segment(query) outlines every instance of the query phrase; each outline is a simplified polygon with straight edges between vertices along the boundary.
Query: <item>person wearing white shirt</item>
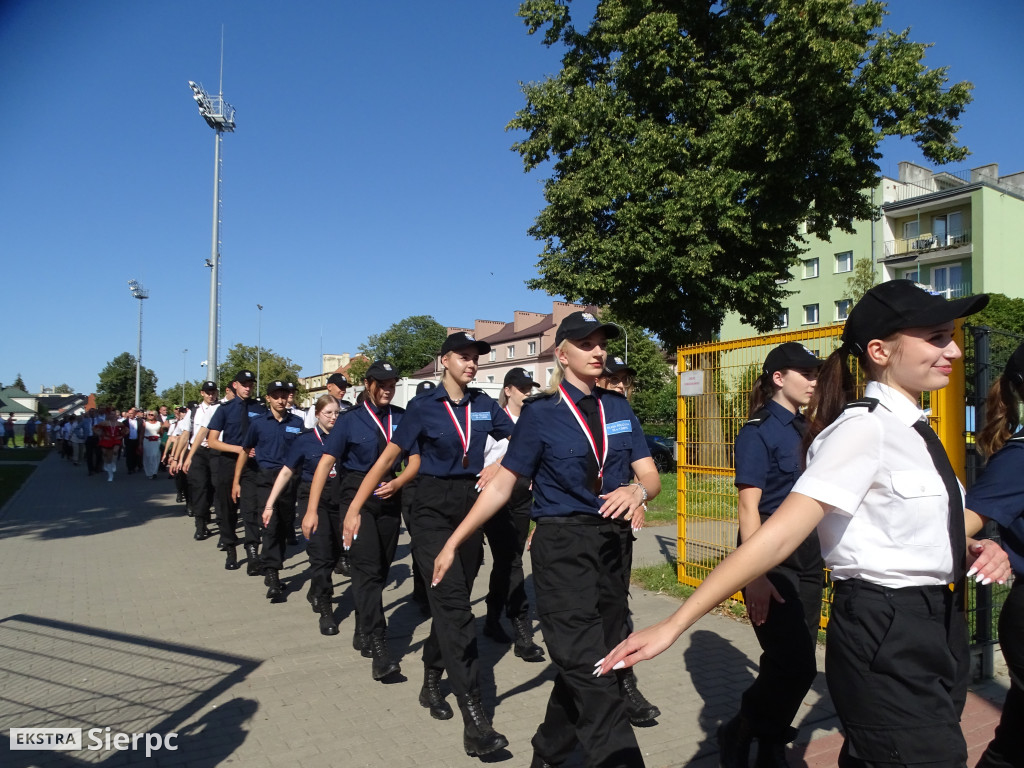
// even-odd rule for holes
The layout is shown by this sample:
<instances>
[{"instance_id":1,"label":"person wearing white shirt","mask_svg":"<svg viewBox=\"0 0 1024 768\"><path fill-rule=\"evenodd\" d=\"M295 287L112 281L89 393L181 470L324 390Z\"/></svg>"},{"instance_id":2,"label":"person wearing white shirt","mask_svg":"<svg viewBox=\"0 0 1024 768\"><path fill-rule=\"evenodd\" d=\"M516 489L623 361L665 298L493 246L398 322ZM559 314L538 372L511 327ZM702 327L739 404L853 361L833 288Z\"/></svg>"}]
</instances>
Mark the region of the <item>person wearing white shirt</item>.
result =
<instances>
[{"instance_id":1,"label":"person wearing white shirt","mask_svg":"<svg viewBox=\"0 0 1024 768\"><path fill-rule=\"evenodd\" d=\"M666 620L630 636L595 665L598 675L660 654L703 614L787 556L817 526L826 565L832 569L835 588L826 649L826 678L846 738L837 763L841 766L912 765L960 767L967 763L967 747L958 721L966 700L969 664L963 590L966 577L1005 582L1011 572L1006 554L994 542L968 538L982 527L983 519L963 506L962 489L942 448L917 405L923 392L944 388L961 353L954 340L955 320L981 310L989 301L985 294L949 301L903 279L874 285L851 311L842 335L843 343L823 364L810 407L806 469L779 508L748 540L714 570L682 607ZM865 399L852 401L855 379L847 365L853 354L869 381Z\"/></svg>"},{"instance_id":2,"label":"person wearing white shirt","mask_svg":"<svg viewBox=\"0 0 1024 768\"><path fill-rule=\"evenodd\" d=\"M181 435L176 442L175 455L172 466L175 470L184 471L188 478L189 514L194 518L195 526L194 540L203 541L212 534L208 527L210 519L210 509L214 500L215 478L218 462L212 460L220 454L210 448L207 441L208 426L213 415L220 405L217 401L218 389L216 382L206 380L201 387L203 401L185 416L185 422L181 428Z\"/></svg>"}]
</instances>

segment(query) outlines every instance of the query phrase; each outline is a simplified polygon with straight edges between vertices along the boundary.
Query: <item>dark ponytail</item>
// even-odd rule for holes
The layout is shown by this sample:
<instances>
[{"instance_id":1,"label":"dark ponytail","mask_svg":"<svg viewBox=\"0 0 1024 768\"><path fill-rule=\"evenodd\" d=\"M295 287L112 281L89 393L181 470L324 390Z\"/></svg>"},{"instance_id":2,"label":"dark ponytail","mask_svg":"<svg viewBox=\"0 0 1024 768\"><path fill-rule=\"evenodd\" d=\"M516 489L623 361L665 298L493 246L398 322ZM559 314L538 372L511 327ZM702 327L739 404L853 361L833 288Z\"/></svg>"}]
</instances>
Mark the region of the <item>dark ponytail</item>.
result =
<instances>
[{"instance_id":1,"label":"dark ponytail","mask_svg":"<svg viewBox=\"0 0 1024 768\"><path fill-rule=\"evenodd\" d=\"M819 370L815 389L807 410L808 430L803 439L802 450L804 456L816 436L837 419L847 404L856 398L856 380L848 365L847 360L851 353L847 346L843 345L831 353Z\"/></svg>"},{"instance_id":2,"label":"dark ponytail","mask_svg":"<svg viewBox=\"0 0 1024 768\"><path fill-rule=\"evenodd\" d=\"M985 406L986 422L977 436L976 443L979 451L986 459L998 451L1019 427L1019 410L1021 397L1019 391L1004 374L992 385L987 395Z\"/></svg>"},{"instance_id":3,"label":"dark ponytail","mask_svg":"<svg viewBox=\"0 0 1024 768\"><path fill-rule=\"evenodd\" d=\"M766 403L774 397L776 389L773 379L773 374L763 373L755 380L748 397L748 419L753 417Z\"/></svg>"}]
</instances>

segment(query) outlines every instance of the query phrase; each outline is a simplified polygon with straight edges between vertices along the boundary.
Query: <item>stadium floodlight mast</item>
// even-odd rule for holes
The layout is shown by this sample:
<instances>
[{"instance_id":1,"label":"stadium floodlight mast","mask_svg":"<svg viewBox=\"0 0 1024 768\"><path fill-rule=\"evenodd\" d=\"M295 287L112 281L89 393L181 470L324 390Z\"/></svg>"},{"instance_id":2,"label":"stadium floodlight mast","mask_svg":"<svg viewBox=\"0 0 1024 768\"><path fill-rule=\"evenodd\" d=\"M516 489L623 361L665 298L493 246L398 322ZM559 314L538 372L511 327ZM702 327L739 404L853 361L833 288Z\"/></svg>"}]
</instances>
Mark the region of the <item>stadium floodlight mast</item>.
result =
<instances>
[{"instance_id":1,"label":"stadium floodlight mast","mask_svg":"<svg viewBox=\"0 0 1024 768\"><path fill-rule=\"evenodd\" d=\"M134 404L136 408L140 407L141 362L142 352L143 300L149 298L149 293L142 285L135 280L129 280L128 283L133 298L138 299L139 303L138 341L136 367L135 390Z\"/></svg>"},{"instance_id":2,"label":"stadium floodlight mast","mask_svg":"<svg viewBox=\"0 0 1024 768\"><path fill-rule=\"evenodd\" d=\"M221 79L219 93L215 95L209 94L199 83L188 81L201 116L215 132L215 165L213 211L213 227L211 257L206 260L206 266L211 267L211 279L208 350L208 376L219 383L218 365L219 292L220 242L219 229L221 214L221 140L224 132L233 132L235 128L235 109L224 100L222 87L223 73L223 37L222 39L221 62Z\"/></svg>"}]
</instances>

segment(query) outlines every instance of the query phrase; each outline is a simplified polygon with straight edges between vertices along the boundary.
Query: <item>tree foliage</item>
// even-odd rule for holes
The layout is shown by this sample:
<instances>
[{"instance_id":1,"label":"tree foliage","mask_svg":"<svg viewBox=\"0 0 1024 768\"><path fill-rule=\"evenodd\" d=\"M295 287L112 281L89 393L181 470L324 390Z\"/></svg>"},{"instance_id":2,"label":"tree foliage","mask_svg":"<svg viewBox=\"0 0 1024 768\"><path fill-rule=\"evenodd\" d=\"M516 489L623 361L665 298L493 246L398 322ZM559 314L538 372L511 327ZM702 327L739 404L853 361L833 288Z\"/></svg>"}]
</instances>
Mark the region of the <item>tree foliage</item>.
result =
<instances>
[{"instance_id":1,"label":"tree foliage","mask_svg":"<svg viewBox=\"0 0 1024 768\"><path fill-rule=\"evenodd\" d=\"M161 404L173 405L185 405L190 402L202 402L201 389L203 380L185 381L184 394L184 402L182 402L182 386L180 381L160 393L160 400Z\"/></svg>"},{"instance_id":2,"label":"tree foliage","mask_svg":"<svg viewBox=\"0 0 1024 768\"><path fill-rule=\"evenodd\" d=\"M13 385L11 385L15 388L20 389L27 392L26 386L21 374L20 371L17 375Z\"/></svg>"},{"instance_id":3,"label":"tree foliage","mask_svg":"<svg viewBox=\"0 0 1024 768\"><path fill-rule=\"evenodd\" d=\"M70 394L74 392L71 386L66 383L62 383L54 387L54 393L59 394Z\"/></svg>"},{"instance_id":4,"label":"tree foliage","mask_svg":"<svg viewBox=\"0 0 1024 768\"><path fill-rule=\"evenodd\" d=\"M655 332L667 346L711 339L730 310L762 332L772 328L787 292L783 283L802 248L801 222L809 233L827 241L833 228L851 231L854 222L877 214L864 191L876 186L880 140L891 135L908 136L937 164L964 158L967 149L956 145L957 120L970 98L970 83L949 84L945 68L927 69L921 61L927 46L910 41L908 33L880 32L885 4L876 0L737 0L723 4L694 0L599 0L590 28L580 32L572 22L569 0L526 0L518 9L531 35L542 30L545 45L567 47L558 76L523 86L526 104L508 125L527 134L512 147L522 156L526 170L551 167L544 191L546 203L529 232L544 243L537 277L527 285L576 301L606 305Z\"/></svg>"},{"instance_id":5,"label":"tree foliage","mask_svg":"<svg viewBox=\"0 0 1024 768\"><path fill-rule=\"evenodd\" d=\"M99 405L111 405L121 411L131 408L135 403L136 357L128 352L124 352L109 362L100 373L96 389L96 400ZM156 394L157 378L153 370L142 366L140 373L140 405L145 408L155 407L157 401Z\"/></svg>"},{"instance_id":6,"label":"tree foliage","mask_svg":"<svg viewBox=\"0 0 1024 768\"><path fill-rule=\"evenodd\" d=\"M447 335L446 328L429 315L409 316L395 323L381 333L369 336L366 343L359 345L359 352L374 360L381 359L390 361L397 369L402 376L408 376L431 362L437 355Z\"/></svg>"},{"instance_id":7,"label":"tree foliage","mask_svg":"<svg viewBox=\"0 0 1024 768\"><path fill-rule=\"evenodd\" d=\"M608 357L621 356L637 372L634 382L632 408L643 425L654 423L672 423L676 416L676 386L672 371L659 344L647 331L638 325L617 315L611 310L606 308L600 312L601 321L617 323L622 331L619 338L608 341Z\"/></svg>"},{"instance_id":8,"label":"tree foliage","mask_svg":"<svg viewBox=\"0 0 1024 768\"><path fill-rule=\"evenodd\" d=\"M278 354L265 347L259 347L259 366L257 366L257 347L237 343L229 349L223 362L219 367L219 381L221 388L235 377L240 370L250 370L255 374L259 367L259 386L261 391L254 391L254 396L263 396L266 385L269 381L279 380L293 383L297 385L296 401L300 401L305 395L305 388L298 383L301 367L288 358Z\"/></svg>"},{"instance_id":9,"label":"tree foliage","mask_svg":"<svg viewBox=\"0 0 1024 768\"><path fill-rule=\"evenodd\" d=\"M365 377L365 374L372 362L367 358L363 356L357 356L352 358L346 370L346 377L352 385L361 385Z\"/></svg>"},{"instance_id":10,"label":"tree foliage","mask_svg":"<svg viewBox=\"0 0 1024 768\"><path fill-rule=\"evenodd\" d=\"M851 276L846 280L846 298L852 299L854 306L863 296L876 282L876 277L872 260L863 258L855 261Z\"/></svg>"}]
</instances>

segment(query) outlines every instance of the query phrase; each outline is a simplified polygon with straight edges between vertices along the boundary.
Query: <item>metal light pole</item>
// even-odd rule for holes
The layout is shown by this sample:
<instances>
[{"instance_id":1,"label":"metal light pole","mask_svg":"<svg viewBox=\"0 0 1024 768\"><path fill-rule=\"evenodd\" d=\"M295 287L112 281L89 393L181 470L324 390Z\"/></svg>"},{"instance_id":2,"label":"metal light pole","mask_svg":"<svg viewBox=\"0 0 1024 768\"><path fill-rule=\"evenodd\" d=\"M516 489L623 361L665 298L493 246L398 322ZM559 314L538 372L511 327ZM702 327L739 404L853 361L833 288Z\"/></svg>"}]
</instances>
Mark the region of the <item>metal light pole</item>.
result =
<instances>
[{"instance_id":1,"label":"metal light pole","mask_svg":"<svg viewBox=\"0 0 1024 768\"><path fill-rule=\"evenodd\" d=\"M261 332L262 312L263 308L261 304L257 304L258 311L258 334L257 357L257 372L256 389L257 395L260 391L260 374L261 352Z\"/></svg>"},{"instance_id":2,"label":"metal light pole","mask_svg":"<svg viewBox=\"0 0 1024 768\"><path fill-rule=\"evenodd\" d=\"M140 403L141 367L142 345L143 301L149 297L149 293L136 280L129 280L128 284L133 297L139 300L138 344L137 353L135 391L134 406L139 409Z\"/></svg>"},{"instance_id":3,"label":"metal light pole","mask_svg":"<svg viewBox=\"0 0 1024 768\"><path fill-rule=\"evenodd\" d=\"M181 405L185 407L185 383L187 376L187 354L189 350L187 348L183 350L183 371L182 386L181 388L182 392Z\"/></svg>"},{"instance_id":4,"label":"metal light pole","mask_svg":"<svg viewBox=\"0 0 1024 768\"><path fill-rule=\"evenodd\" d=\"M216 378L218 371L219 285L220 251L219 228L221 213L221 142L223 132L233 132L235 127L234 108L223 99L222 86L223 60L223 37L222 39L220 88L218 95L210 95L197 83L189 80L189 85L192 90L201 115L210 127L215 130L215 164L213 210L213 227L211 256L206 263L211 269L208 351L208 370Z\"/></svg>"}]
</instances>

